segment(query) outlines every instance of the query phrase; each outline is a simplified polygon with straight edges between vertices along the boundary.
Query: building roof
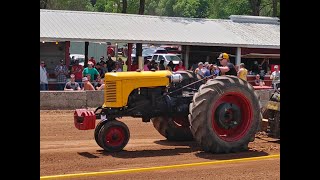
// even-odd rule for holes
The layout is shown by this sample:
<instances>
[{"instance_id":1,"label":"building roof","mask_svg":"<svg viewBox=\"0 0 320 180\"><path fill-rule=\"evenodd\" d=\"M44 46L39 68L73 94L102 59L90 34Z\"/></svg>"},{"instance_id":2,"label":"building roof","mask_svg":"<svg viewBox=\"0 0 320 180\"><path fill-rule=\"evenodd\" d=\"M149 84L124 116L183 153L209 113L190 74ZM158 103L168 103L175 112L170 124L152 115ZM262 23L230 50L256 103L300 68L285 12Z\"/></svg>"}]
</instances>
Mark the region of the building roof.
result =
<instances>
[{"instance_id":1,"label":"building roof","mask_svg":"<svg viewBox=\"0 0 320 180\"><path fill-rule=\"evenodd\" d=\"M76 11L46 10L40 9L40 41L76 41L81 42L85 41L94 42L116 42L139 43L171 44L188 45L218 46L237 47L260 48L267 48L280 49L280 23L278 18L243 16L230 16L230 20L190 18L141 15L129 14L92 12Z\"/></svg>"}]
</instances>

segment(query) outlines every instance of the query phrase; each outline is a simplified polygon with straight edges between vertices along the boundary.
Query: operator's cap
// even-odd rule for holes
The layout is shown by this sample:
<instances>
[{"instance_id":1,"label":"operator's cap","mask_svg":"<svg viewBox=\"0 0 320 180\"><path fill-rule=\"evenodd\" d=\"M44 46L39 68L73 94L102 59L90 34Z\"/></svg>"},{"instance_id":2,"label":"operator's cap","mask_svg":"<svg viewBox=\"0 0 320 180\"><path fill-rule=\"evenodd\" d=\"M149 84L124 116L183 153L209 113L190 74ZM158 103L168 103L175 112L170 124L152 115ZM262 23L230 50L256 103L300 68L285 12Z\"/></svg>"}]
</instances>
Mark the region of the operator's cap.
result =
<instances>
[{"instance_id":1,"label":"operator's cap","mask_svg":"<svg viewBox=\"0 0 320 180\"><path fill-rule=\"evenodd\" d=\"M274 69L278 69L278 65L276 65L275 64Z\"/></svg>"},{"instance_id":2,"label":"operator's cap","mask_svg":"<svg viewBox=\"0 0 320 180\"><path fill-rule=\"evenodd\" d=\"M217 59L221 60L219 59L225 59L229 60L229 55L226 53L221 53Z\"/></svg>"},{"instance_id":3,"label":"operator's cap","mask_svg":"<svg viewBox=\"0 0 320 180\"><path fill-rule=\"evenodd\" d=\"M88 81L88 78L87 77L83 77L82 80L83 81Z\"/></svg>"}]
</instances>

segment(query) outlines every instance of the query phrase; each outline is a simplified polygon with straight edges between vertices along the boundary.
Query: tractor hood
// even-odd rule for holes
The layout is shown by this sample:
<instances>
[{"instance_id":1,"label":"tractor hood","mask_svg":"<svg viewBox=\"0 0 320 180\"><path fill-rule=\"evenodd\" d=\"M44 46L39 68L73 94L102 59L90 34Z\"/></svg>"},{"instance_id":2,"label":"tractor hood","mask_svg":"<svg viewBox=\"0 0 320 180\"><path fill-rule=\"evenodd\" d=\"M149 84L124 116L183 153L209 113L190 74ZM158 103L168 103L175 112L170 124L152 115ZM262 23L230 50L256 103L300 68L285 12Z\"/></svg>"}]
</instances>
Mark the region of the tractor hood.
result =
<instances>
[{"instance_id":1,"label":"tractor hood","mask_svg":"<svg viewBox=\"0 0 320 180\"><path fill-rule=\"evenodd\" d=\"M173 74L169 71L165 70L161 70L159 71L149 71L133 72L135 71L129 72L114 72L106 73L105 76L105 81L109 81L126 80L142 79L157 78L169 77Z\"/></svg>"}]
</instances>

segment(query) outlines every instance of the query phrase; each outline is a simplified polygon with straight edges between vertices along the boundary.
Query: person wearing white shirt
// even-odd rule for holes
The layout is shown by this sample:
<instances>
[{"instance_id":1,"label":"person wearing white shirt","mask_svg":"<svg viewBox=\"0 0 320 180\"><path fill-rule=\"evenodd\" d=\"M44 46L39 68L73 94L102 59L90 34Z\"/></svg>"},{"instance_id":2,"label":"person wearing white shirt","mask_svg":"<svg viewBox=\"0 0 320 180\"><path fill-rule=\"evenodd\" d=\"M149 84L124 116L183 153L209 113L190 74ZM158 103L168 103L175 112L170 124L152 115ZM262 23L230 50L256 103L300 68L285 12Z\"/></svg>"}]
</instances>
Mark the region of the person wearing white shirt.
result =
<instances>
[{"instance_id":1,"label":"person wearing white shirt","mask_svg":"<svg viewBox=\"0 0 320 180\"><path fill-rule=\"evenodd\" d=\"M42 61L40 63L40 91L47 90L48 90L48 74L45 67L45 63L46 62Z\"/></svg>"},{"instance_id":2,"label":"person wearing white shirt","mask_svg":"<svg viewBox=\"0 0 320 180\"><path fill-rule=\"evenodd\" d=\"M277 64L276 66L275 64L274 69L275 71L271 73L270 78L271 80L272 78L272 84L274 88L280 88L280 72Z\"/></svg>"}]
</instances>

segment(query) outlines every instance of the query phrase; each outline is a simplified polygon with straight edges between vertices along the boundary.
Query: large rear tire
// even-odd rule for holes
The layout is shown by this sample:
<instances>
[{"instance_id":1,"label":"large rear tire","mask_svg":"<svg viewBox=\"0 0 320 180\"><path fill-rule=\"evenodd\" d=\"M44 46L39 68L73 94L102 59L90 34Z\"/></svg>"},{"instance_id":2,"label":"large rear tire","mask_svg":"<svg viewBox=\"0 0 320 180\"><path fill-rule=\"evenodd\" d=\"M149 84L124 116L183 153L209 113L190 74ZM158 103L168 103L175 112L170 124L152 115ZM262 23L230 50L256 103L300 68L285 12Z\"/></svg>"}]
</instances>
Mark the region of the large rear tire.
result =
<instances>
[{"instance_id":1,"label":"large rear tire","mask_svg":"<svg viewBox=\"0 0 320 180\"><path fill-rule=\"evenodd\" d=\"M208 80L206 84L201 85L198 92L194 95L193 100L189 107L189 119L191 126L191 131L197 141L206 152L219 153L240 152L248 149L248 143L253 140L260 124L261 118L260 105L257 94L249 83L234 76L218 76L217 78Z\"/></svg>"},{"instance_id":2,"label":"large rear tire","mask_svg":"<svg viewBox=\"0 0 320 180\"><path fill-rule=\"evenodd\" d=\"M163 136L167 138L167 140L172 141L189 141L193 140L193 136L189 127L190 126L187 117L171 117L161 116L163 117L158 117L152 118L152 122L156 130Z\"/></svg>"},{"instance_id":3,"label":"large rear tire","mask_svg":"<svg viewBox=\"0 0 320 180\"><path fill-rule=\"evenodd\" d=\"M120 121L116 120L107 120L107 122L106 123L102 125L101 129L98 134L98 139L100 143L100 144L105 151L112 152L116 152L120 151L126 146L128 142L130 137L130 133L128 128L127 125Z\"/></svg>"}]
</instances>

